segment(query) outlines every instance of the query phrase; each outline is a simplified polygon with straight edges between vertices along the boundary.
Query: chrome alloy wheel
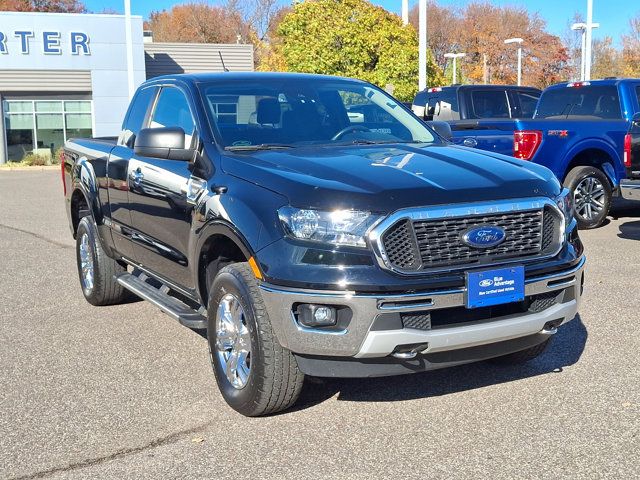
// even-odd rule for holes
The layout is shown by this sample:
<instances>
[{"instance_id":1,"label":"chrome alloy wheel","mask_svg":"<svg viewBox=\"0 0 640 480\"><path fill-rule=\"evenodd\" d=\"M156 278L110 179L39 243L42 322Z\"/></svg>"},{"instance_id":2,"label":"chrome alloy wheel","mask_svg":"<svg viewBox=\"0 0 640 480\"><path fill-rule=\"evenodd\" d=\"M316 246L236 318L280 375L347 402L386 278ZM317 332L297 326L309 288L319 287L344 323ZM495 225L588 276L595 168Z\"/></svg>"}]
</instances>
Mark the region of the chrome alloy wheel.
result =
<instances>
[{"instance_id":1,"label":"chrome alloy wheel","mask_svg":"<svg viewBox=\"0 0 640 480\"><path fill-rule=\"evenodd\" d=\"M237 297L228 292L220 301L216 314L215 326L216 330L216 354L229 382L237 389L242 389L247 383L249 377L251 365L251 340L243 308Z\"/></svg>"},{"instance_id":2,"label":"chrome alloy wheel","mask_svg":"<svg viewBox=\"0 0 640 480\"><path fill-rule=\"evenodd\" d=\"M90 291L94 288L94 265L92 247L90 243L88 234L84 233L81 238L79 249L80 263L82 282L84 289Z\"/></svg>"},{"instance_id":3,"label":"chrome alloy wheel","mask_svg":"<svg viewBox=\"0 0 640 480\"><path fill-rule=\"evenodd\" d=\"M603 184L596 177L588 176L581 180L576 187L574 193L574 207L577 214L585 220L592 220L600 214L604 208L605 196L605 189Z\"/></svg>"}]
</instances>

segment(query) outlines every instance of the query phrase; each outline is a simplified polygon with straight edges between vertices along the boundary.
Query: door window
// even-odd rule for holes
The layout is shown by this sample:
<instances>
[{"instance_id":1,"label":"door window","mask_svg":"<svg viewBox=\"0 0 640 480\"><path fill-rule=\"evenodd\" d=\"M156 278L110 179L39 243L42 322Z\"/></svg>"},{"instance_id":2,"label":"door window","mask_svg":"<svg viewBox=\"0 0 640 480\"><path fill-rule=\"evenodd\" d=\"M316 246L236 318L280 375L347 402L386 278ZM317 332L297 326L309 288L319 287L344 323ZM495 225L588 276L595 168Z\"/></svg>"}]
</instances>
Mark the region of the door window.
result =
<instances>
[{"instance_id":1,"label":"door window","mask_svg":"<svg viewBox=\"0 0 640 480\"><path fill-rule=\"evenodd\" d=\"M478 90L471 93L472 106L475 119L476 118L509 118L510 116L509 107L506 92L502 90Z\"/></svg>"},{"instance_id":2,"label":"door window","mask_svg":"<svg viewBox=\"0 0 640 480\"><path fill-rule=\"evenodd\" d=\"M140 130L143 126L145 120L156 91L156 87L150 87L139 90L133 100L124 126L123 133L122 143L131 146L131 143Z\"/></svg>"},{"instance_id":3,"label":"door window","mask_svg":"<svg viewBox=\"0 0 640 480\"><path fill-rule=\"evenodd\" d=\"M195 126L188 102L182 91L174 87L165 87L162 90L156 104L151 120L150 128L171 127L179 127L183 129L185 133L185 149L191 146Z\"/></svg>"},{"instance_id":4,"label":"door window","mask_svg":"<svg viewBox=\"0 0 640 480\"><path fill-rule=\"evenodd\" d=\"M425 114L425 120L437 120L441 121L458 120L460 119L457 97L457 91L453 90L449 91L444 91L428 95Z\"/></svg>"}]
</instances>

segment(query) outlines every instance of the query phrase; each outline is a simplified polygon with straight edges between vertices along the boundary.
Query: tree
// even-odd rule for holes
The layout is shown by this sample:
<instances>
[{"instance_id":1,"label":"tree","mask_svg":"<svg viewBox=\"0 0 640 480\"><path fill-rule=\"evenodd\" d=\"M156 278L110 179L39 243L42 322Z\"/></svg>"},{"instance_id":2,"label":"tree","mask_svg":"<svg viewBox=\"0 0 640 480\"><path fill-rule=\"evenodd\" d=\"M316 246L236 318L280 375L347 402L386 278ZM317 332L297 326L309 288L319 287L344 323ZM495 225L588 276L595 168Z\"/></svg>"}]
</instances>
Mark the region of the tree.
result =
<instances>
[{"instance_id":1,"label":"tree","mask_svg":"<svg viewBox=\"0 0 640 480\"><path fill-rule=\"evenodd\" d=\"M460 9L453 7L441 7L434 0L430 0L427 4L427 16L428 44L433 54L436 64L443 70L447 69L448 60L444 55L450 52L459 51L460 47L459 38L459 34L461 26L461 18ZM409 20L417 32L419 31L419 7L416 3L409 13Z\"/></svg>"},{"instance_id":2,"label":"tree","mask_svg":"<svg viewBox=\"0 0 640 480\"><path fill-rule=\"evenodd\" d=\"M578 30L572 30L572 25L576 23L583 23L585 22L584 18L580 12L575 12L571 20L567 22L566 28L562 36L562 42L567 52L569 59L567 63L567 78L573 80L579 80L581 77L581 67L582 43L581 39L582 33Z\"/></svg>"},{"instance_id":3,"label":"tree","mask_svg":"<svg viewBox=\"0 0 640 480\"><path fill-rule=\"evenodd\" d=\"M277 0L228 0L225 7L228 12L239 15L255 34L256 40L261 41L267 41L269 34L284 12L288 11L290 7L280 7Z\"/></svg>"},{"instance_id":4,"label":"tree","mask_svg":"<svg viewBox=\"0 0 640 480\"><path fill-rule=\"evenodd\" d=\"M264 71L269 69L338 75L363 79L384 88L391 83L394 87L394 95L401 100L411 100L417 91L418 65L418 45L416 31L410 26L403 26L400 18L380 7L375 6L366 0L309 0L294 5L291 11L284 16L276 31L272 51L261 66ZM443 80L440 73L437 77L429 76L430 81L440 85ZM430 74L439 74L432 58Z\"/></svg>"},{"instance_id":5,"label":"tree","mask_svg":"<svg viewBox=\"0 0 640 480\"><path fill-rule=\"evenodd\" d=\"M0 0L0 11L42 12L76 13L86 13L86 6L79 0Z\"/></svg>"},{"instance_id":6,"label":"tree","mask_svg":"<svg viewBox=\"0 0 640 480\"><path fill-rule=\"evenodd\" d=\"M144 27L153 31L154 40L162 42L226 43L236 43L240 41L247 42L251 40L251 30L238 14L222 8L213 6L202 2L198 3L188 3L174 6L170 11L152 12Z\"/></svg>"},{"instance_id":7,"label":"tree","mask_svg":"<svg viewBox=\"0 0 640 480\"><path fill-rule=\"evenodd\" d=\"M622 76L623 73L621 52L613 46L613 40L609 35L601 39L593 39L592 50L592 60L591 79L600 79L612 76Z\"/></svg>"},{"instance_id":8,"label":"tree","mask_svg":"<svg viewBox=\"0 0 640 480\"><path fill-rule=\"evenodd\" d=\"M629 21L630 31L628 34L622 36L622 66L624 75L630 77L640 77L640 13Z\"/></svg>"},{"instance_id":9,"label":"tree","mask_svg":"<svg viewBox=\"0 0 640 480\"><path fill-rule=\"evenodd\" d=\"M559 38L546 32L546 23L536 14L529 14L525 8L512 6L499 7L485 2L475 2L468 5L464 12L460 37L461 47L468 57L467 63L471 63L472 67L467 70L468 75L472 81L481 81L483 77L483 57L486 53L489 76L489 81L497 83L515 83L517 78L517 63L516 48L512 45L503 44L505 39L516 37L523 38L523 60L522 64L523 84L544 87L563 79L567 72L567 63L569 57Z\"/></svg>"}]
</instances>

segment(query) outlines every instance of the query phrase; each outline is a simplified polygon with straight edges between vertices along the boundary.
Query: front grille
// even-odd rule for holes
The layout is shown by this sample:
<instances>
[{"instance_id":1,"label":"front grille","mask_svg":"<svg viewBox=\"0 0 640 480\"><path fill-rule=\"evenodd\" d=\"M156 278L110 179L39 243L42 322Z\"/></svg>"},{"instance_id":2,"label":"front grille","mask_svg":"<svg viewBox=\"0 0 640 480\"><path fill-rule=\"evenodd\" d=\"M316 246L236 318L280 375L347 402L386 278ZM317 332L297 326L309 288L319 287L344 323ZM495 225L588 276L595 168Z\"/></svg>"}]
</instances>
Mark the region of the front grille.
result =
<instances>
[{"instance_id":1,"label":"front grille","mask_svg":"<svg viewBox=\"0 0 640 480\"><path fill-rule=\"evenodd\" d=\"M539 210L468 216L464 217L417 220L402 219L390 227L382 237L383 246L390 266L402 271L416 271L433 269L479 265L498 261L552 254L557 246L558 230L560 222L555 211L548 207ZM506 236L504 241L496 246L488 248L474 248L463 242L462 237L470 229L484 225L497 226L504 229Z\"/></svg>"}]
</instances>

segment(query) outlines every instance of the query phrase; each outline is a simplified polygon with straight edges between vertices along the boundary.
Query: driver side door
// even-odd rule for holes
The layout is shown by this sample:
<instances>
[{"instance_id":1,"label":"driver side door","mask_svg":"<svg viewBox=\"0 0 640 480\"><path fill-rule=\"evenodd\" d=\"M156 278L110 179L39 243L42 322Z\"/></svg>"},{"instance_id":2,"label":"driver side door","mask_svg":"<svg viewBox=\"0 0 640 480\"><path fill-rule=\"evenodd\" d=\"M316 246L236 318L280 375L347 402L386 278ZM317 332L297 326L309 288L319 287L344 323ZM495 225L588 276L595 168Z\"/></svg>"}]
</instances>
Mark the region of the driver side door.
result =
<instances>
[{"instance_id":1,"label":"driver side door","mask_svg":"<svg viewBox=\"0 0 640 480\"><path fill-rule=\"evenodd\" d=\"M145 268L179 286L189 289L195 288L189 265L188 250L192 220L193 206L187 202L187 186L191 179L190 162L186 160L174 160L135 155L129 162L128 172L130 209L134 232L132 237L136 260ZM147 122L149 128L168 127L181 127L185 133L185 148L190 148L196 140L196 129L191 107L186 92L177 86L162 86Z\"/></svg>"}]
</instances>

